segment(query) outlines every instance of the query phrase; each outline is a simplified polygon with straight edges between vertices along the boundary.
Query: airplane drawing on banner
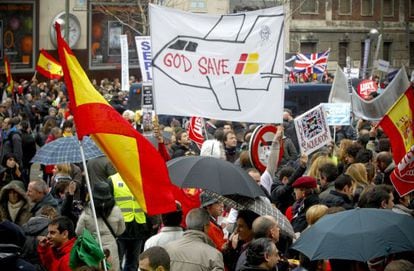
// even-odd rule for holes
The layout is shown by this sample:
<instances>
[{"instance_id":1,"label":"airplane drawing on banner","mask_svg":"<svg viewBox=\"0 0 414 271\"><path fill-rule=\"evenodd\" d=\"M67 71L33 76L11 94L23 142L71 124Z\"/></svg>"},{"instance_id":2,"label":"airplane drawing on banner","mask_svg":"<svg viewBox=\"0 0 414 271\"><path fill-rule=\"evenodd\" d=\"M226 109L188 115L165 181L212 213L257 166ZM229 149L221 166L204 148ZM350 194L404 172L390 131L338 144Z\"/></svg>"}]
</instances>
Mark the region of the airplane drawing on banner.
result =
<instances>
[{"instance_id":1,"label":"airplane drawing on banner","mask_svg":"<svg viewBox=\"0 0 414 271\"><path fill-rule=\"evenodd\" d=\"M249 23L246 22L246 14L236 14L232 15L222 15L204 37L178 35L165 45L153 56L153 67L159 70L176 83L182 85L211 91L220 109L224 111L242 111L239 99L239 91L263 91L267 92L278 85L283 84L283 68L279 71L276 62L279 54L284 54L283 45L283 14L271 15L257 15L255 19ZM223 57L223 48L231 48L230 53ZM236 19L239 24L234 24ZM283 60L283 56L278 58Z\"/></svg>"}]
</instances>

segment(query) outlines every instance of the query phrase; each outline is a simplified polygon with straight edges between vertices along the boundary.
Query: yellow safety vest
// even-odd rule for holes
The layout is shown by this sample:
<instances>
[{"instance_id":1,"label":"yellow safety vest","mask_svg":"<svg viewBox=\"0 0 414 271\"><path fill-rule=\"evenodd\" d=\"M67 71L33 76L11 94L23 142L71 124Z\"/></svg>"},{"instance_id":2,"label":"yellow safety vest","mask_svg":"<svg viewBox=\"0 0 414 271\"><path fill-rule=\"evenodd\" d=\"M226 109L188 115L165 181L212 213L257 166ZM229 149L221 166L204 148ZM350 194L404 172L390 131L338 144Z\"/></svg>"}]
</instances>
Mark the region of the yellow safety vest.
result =
<instances>
[{"instance_id":1,"label":"yellow safety vest","mask_svg":"<svg viewBox=\"0 0 414 271\"><path fill-rule=\"evenodd\" d=\"M133 195L119 174L118 172L110 177L112 181L114 190L114 194L116 205L120 208L124 218L125 222L130 222L134 220L134 217L137 223L142 224L146 223L146 219L145 214L143 210L135 199Z\"/></svg>"}]
</instances>

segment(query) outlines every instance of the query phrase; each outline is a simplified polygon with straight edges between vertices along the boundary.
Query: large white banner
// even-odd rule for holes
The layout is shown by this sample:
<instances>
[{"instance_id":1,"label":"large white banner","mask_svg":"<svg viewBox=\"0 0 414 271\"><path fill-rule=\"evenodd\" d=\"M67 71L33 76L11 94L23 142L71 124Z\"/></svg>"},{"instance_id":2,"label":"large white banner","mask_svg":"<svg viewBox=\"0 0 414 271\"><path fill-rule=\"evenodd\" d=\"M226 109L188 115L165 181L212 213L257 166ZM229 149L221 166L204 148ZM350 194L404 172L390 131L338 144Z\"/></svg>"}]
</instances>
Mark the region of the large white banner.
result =
<instances>
[{"instance_id":1,"label":"large white banner","mask_svg":"<svg viewBox=\"0 0 414 271\"><path fill-rule=\"evenodd\" d=\"M294 122L301 152L308 155L322 147L332 140L324 109L321 104L315 107L303 114L295 118Z\"/></svg>"},{"instance_id":2,"label":"large white banner","mask_svg":"<svg viewBox=\"0 0 414 271\"><path fill-rule=\"evenodd\" d=\"M229 15L213 15L189 13L150 4L150 17L153 64L153 79L155 99L155 107L157 114L163 114L187 116L199 116L225 120L270 123L282 123L282 118L284 94L284 18L283 7L279 7Z\"/></svg>"},{"instance_id":3,"label":"large white banner","mask_svg":"<svg viewBox=\"0 0 414 271\"><path fill-rule=\"evenodd\" d=\"M152 82L152 66L151 64L152 60L152 56L151 41L149 36L136 36L135 39L137 50L140 67L142 78L142 82L147 83Z\"/></svg>"}]
</instances>

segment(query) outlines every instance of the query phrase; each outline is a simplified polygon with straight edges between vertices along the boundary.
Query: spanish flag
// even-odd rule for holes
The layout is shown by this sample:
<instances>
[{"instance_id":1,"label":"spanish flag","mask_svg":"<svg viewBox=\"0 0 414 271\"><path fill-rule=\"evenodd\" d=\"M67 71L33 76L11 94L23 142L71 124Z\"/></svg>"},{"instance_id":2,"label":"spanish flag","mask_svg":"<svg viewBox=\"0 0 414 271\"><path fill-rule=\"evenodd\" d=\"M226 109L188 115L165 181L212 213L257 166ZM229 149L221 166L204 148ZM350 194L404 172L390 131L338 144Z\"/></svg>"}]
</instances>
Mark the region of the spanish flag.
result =
<instances>
[{"instance_id":1,"label":"spanish flag","mask_svg":"<svg viewBox=\"0 0 414 271\"><path fill-rule=\"evenodd\" d=\"M411 85L405 92L394 104L380 122L379 124L382 128L390 140L395 164L398 164L414 144L413 118L414 110L414 90Z\"/></svg>"},{"instance_id":2,"label":"spanish flag","mask_svg":"<svg viewBox=\"0 0 414 271\"><path fill-rule=\"evenodd\" d=\"M4 56L4 61L5 71L7 83L7 87L6 89L8 93L12 93L14 88L14 82L11 74L10 63L7 56Z\"/></svg>"},{"instance_id":3,"label":"spanish flag","mask_svg":"<svg viewBox=\"0 0 414 271\"><path fill-rule=\"evenodd\" d=\"M45 50L41 49L39 54L39 58L37 63L36 70L41 74L47 78L52 79L58 79L58 80L63 76L62 67L58 61L54 59L51 55L46 52Z\"/></svg>"},{"instance_id":4,"label":"spanish flag","mask_svg":"<svg viewBox=\"0 0 414 271\"><path fill-rule=\"evenodd\" d=\"M82 139L85 135L90 135L111 161L145 212L151 215L175 211L176 207L166 164L161 156L153 146L139 133L114 109L108 103L93 86L71 50L62 37L59 24L55 24L57 36L58 51L64 74L64 78L70 101L70 109L73 114L77 129L78 138Z\"/></svg>"}]
</instances>

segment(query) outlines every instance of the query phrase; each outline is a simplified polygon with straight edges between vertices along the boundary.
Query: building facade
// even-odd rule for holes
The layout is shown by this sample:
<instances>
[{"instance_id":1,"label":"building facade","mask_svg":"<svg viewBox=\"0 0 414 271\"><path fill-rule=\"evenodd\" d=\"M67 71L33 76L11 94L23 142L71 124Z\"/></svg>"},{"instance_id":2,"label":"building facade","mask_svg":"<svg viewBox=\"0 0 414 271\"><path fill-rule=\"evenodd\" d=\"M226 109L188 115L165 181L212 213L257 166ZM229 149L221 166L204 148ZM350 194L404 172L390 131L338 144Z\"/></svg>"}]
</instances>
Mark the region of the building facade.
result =
<instances>
[{"instance_id":1,"label":"building facade","mask_svg":"<svg viewBox=\"0 0 414 271\"><path fill-rule=\"evenodd\" d=\"M285 53L315 53L331 48L328 66L329 70L334 71L337 65L345 68L347 56L350 56L352 68L361 68L367 41L371 59L367 63L372 61L378 37L369 34L371 29L377 29L383 36L378 58L391 62L390 66L399 68L402 64L410 71L414 69L414 0L261 0L159 0L150 2L193 12L204 13L224 14L269 7L284 4L286 11L286 36ZM121 61L118 34L126 34L128 38L130 69L130 75L138 75L139 71L134 36L139 35L149 35L147 9L149 0L25 0L21 1L4 0L0 1L0 65L1 73L0 78L4 80L3 62L5 54L10 59L12 74L20 74L16 77L31 77L34 73L36 63L40 49L44 49L57 58L57 52L53 37L53 22L64 19L66 8L71 12L70 35L75 35L72 39L72 48L90 78L119 77L121 73L120 66Z\"/></svg>"}]
</instances>

